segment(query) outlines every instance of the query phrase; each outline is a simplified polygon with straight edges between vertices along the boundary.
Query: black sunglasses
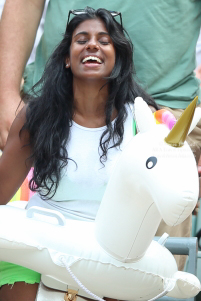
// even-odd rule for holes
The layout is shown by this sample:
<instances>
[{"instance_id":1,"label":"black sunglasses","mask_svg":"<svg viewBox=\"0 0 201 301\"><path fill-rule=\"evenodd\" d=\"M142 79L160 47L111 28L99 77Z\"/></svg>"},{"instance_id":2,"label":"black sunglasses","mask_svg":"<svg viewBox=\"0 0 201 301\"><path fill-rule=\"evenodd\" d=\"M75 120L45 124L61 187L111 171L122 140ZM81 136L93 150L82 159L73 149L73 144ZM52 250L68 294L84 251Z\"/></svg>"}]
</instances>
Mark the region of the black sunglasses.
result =
<instances>
[{"instance_id":1,"label":"black sunglasses","mask_svg":"<svg viewBox=\"0 0 201 301\"><path fill-rule=\"evenodd\" d=\"M68 19L66 28L67 28L70 20L70 15L72 14L76 16L76 15L85 14L86 14L86 13L85 9L77 9L75 10L70 10L68 14ZM109 11L112 17L116 17L119 16L120 18L120 24L123 29L122 18L121 12L113 11Z\"/></svg>"}]
</instances>

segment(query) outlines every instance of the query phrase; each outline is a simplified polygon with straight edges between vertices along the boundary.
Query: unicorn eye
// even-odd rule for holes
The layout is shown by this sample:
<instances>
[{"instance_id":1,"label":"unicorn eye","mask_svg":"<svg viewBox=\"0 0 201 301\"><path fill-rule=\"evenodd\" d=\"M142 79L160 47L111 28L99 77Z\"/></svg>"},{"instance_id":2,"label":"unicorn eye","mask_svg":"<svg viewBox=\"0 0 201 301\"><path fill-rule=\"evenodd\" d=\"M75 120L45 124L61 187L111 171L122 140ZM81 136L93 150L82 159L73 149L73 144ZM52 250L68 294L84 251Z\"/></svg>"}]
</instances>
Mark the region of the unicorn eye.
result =
<instances>
[{"instance_id":1,"label":"unicorn eye","mask_svg":"<svg viewBox=\"0 0 201 301\"><path fill-rule=\"evenodd\" d=\"M153 156L151 157L149 157L146 162L146 166L148 169L152 169L156 164L157 162L157 158Z\"/></svg>"}]
</instances>

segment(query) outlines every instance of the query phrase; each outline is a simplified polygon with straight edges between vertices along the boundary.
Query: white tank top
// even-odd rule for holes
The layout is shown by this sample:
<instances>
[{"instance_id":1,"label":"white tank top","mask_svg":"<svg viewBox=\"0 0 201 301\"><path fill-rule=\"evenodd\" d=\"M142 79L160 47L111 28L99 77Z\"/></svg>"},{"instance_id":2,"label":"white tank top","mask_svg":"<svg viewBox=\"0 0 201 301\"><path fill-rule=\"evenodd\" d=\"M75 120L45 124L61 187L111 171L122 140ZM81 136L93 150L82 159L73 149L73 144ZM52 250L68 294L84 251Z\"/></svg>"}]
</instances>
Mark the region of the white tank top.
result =
<instances>
[{"instance_id":1,"label":"white tank top","mask_svg":"<svg viewBox=\"0 0 201 301\"><path fill-rule=\"evenodd\" d=\"M99 128L87 128L79 125L73 122L70 133L70 138L67 145L68 157L74 160L78 164L76 165L73 161L69 160L67 167L63 169L61 180L54 196L50 201L42 200L39 194L37 193L31 198L28 204L28 208L33 206L37 206L60 211L66 218L92 221L94 220L105 190L107 184L112 170L121 152L125 146L131 139L133 136L133 117L130 109L127 105L128 116L124 124L124 137L120 147L108 149L107 160L103 165L100 161L100 157L101 151L99 146L101 134L105 131L106 126Z\"/></svg>"}]
</instances>

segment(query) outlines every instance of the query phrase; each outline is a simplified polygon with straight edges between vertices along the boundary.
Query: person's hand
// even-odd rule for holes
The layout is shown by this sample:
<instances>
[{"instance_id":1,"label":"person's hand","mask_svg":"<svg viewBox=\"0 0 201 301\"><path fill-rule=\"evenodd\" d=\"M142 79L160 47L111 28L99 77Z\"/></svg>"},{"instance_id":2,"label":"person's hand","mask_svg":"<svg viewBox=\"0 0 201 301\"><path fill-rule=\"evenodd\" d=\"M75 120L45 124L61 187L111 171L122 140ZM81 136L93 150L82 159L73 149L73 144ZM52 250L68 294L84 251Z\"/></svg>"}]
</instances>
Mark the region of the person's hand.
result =
<instances>
[{"instance_id":1,"label":"person's hand","mask_svg":"<svg viewBox=\"0 0 201 301\"><path fill-rule=\"evenodd\" d=\"M9 131L12 123L14 119L19 111L24 105L21 101L20 95L16 97L9 97L9 98L5 100L0 102L0 149L3 150L5 146ZM20 103L20 107L19 105Z\"/></svg>"},{"instance_id":2,"label":"person's hand","mask_svg":"<svg viewBox=\"0 0 201 301\"><path fill-rule=\"evenodd\" d=\"M195 70L196 77L201 81L201 65L199 65ZM200 83L200 85L201 85L201 84Z\"/></svg>"},{"instance_id":3,"label":"person's hand","mask_svg":"<svg viewBox=\"0 0 201 301\"><path fill-rule=\"evenodd\" d=\"M149 105L150 110L151 108L151 110L153 114L156 110L153 106Z\"/></svg>"}]
</instances>

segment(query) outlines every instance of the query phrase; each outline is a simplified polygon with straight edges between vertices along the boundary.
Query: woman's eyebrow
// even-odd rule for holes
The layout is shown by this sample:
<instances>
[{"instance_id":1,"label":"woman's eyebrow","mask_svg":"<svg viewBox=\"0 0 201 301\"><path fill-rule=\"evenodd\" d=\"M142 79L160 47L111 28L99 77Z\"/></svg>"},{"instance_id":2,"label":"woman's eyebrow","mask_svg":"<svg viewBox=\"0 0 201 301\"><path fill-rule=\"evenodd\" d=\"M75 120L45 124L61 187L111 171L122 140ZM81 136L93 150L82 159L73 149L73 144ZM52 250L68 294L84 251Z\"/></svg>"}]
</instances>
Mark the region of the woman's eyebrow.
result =
<instances>
[{"instance_id":1,"label":"woman's eyebrow","mask_svg":"<svg viewBox=\"0 0 201 301\"><path fill-rule=\"evenodd\" d=\"M76 37L76 36L81 34L84 35L88 35L88 32L84 31L80 32L77 33L77 35L76 33L74 37Z\"/></svg>"},{"instance_id":2,"label":"woman's eyebrow","mask_svg":"<svg viewBox=\"0 0 201 301\"><path fill-rule=\"evenodd\" d=\"M89 35L89 33L85 31L81 31L83 32L78 32L77 35L76 33L74 37L75 37L82 34L83 35ZM99 32L98 35L109 35L108 32Z\"/></svg>"},{"instance_id":3,"label":"woman's eyebrow","mask_svg":"<svg viewBox=\"0 0 201 301\"><path fill-rule=\"evenodd\" d=\"M108 35L109 36L108 32L100 32L97 34L102 35Z\"/></svg>"}]
</instances>

